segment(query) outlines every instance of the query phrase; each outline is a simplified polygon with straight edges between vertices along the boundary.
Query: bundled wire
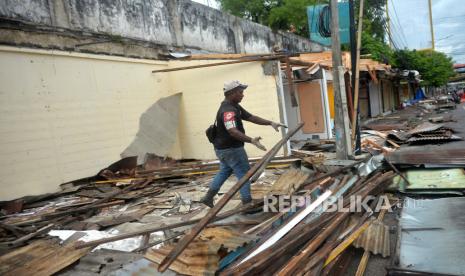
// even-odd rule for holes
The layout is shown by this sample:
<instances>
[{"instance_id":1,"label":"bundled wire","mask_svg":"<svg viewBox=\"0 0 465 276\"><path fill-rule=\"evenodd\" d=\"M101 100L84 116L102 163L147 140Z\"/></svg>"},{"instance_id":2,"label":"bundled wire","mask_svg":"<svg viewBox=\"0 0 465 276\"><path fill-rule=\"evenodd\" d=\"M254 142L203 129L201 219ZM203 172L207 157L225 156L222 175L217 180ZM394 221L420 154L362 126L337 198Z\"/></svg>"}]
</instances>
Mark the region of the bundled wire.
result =
<instances>
[{"instance_id":1,"label":"bundled wire","mask_svg":"<svg viewBox=\"0 0 465 276\"><path fill-rule=\"evenodd\" d=\"M331 35L330 20L331 22L331 14L330 9L328 5L326 5L320 10L318 24L317 28L319 33L322 37L330 37Z\"/></svg>"}]
</instances>

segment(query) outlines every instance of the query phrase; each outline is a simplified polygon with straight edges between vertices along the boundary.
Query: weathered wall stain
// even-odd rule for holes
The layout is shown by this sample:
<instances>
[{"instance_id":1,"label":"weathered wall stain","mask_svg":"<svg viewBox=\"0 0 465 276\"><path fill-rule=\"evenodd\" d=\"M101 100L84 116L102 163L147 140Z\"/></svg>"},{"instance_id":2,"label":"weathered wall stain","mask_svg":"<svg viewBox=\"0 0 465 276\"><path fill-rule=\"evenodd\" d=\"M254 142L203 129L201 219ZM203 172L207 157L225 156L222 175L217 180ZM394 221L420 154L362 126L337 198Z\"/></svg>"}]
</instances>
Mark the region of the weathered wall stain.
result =
<instances>
[{"instance_id":1,"label":"weathered wall stain","mask_svg":"<svg viewBox=\"0 0 465 276\"><path fill-rule=\"evenodd\" d=\"M39 25L43 28L66 30L70 32L86 32L97 34L113 36L164 45L168 48L175 47L194 52L251 53L271 52L273 45L279 45L292 51L322 51L321 45L312 43L307 39L288 33L274 32L269 28L222 12L188 0L66 0L26 0L20 1L4 0L0 6L0 28L5 25L5 21L20 20L24 24ZM57 45L49 43L51 48L64 48L69 46L59 45L59 40L54 40Z\"/></svg>"}]
</instances>

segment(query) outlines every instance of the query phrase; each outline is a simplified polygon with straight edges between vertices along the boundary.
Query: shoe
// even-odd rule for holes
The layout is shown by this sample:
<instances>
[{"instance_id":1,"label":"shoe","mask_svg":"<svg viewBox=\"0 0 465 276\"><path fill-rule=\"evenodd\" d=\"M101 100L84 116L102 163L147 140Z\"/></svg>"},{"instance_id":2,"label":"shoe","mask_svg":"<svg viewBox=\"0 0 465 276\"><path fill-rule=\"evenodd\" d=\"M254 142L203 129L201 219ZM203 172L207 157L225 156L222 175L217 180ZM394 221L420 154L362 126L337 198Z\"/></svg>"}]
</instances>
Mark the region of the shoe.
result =
<instances>
[{"instance_id":1,"label":"shoe","mask_svg":"<svg viewBox=\"0 0 465 276\"><path fill-rule=\"evenodd\" d=\"M213 202L214 197L218 192L218 190L213 190L209 189L206 194L200 201L202 203L211 208L213 208L214 204L214 200Z\"/></svg>"},{"instance_id":2,"label":"shoe","mask_svg":"<svg viewBox=\"0 0 465 276\"><path fill-rule=\"evenodd\" d=\"M244 211L244 214L249 215L256 214L263 211L263 208L253 208L253 209L246 211ZM243 206L247 205L251 203L252 203L252 199L247 199L245 200L241 199L242 203Z\"/></svg>"},{"instance_id":3,"label":"shoe","mask_svg":"<svg viewBox=\"0 0 465 276\"><path fill-rule=\"evenodd\" d=\"M241 198L242 205L246 205L252 202L252 199L251 198L245 199Z\"/></svg>"}]
</instances>

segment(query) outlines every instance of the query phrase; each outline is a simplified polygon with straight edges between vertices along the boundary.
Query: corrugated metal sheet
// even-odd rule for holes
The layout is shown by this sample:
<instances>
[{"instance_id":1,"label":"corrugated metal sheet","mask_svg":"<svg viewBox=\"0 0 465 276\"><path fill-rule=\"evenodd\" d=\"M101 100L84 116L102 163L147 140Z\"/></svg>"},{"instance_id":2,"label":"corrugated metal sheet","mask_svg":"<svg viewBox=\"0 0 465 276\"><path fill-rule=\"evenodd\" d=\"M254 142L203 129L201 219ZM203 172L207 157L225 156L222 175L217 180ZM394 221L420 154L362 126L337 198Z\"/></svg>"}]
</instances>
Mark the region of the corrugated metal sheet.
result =
<instances>
[{"instance_id":1,"label":"corrugated metal sheet","mask_svg":"<svg viewBox=\"0 0 465 276\"><path fill-rule=\"evenodd\" d=\"M406 129L407 127L407 122L391 122L393 123L387 122L373 122L366 125L364 125L364 127L375 130L379 131L398 130Z\"/></svg>"},{"instance_id":2,"label":"corrugated metal sheet","mask_svg":"<svg viewBox=\"0 0 465 276\"><path fill-rule=\"evenodd\" d=\"M205 228L201 233L183 252L173 263L169 268L177 273L189 275L214 275L219 266L220 257L218 253L219 249L223 247L231 251L235 250L239 247L244 245L252 240L254 236L244 234L226 227ZM168 245L161 248L149 250L144 257L151 261L160 264L167 254L173 249L175 245Z\"/></svg>"},{"instance_id":3,"label":"corrugated metal sheet","mask_svg":"<svg viewBox=\"0 0 465 276\"><path fill-rule=\"evenodd\" d=\"M456 165L465 166L465 149L461 148L457 148L455 149L436 149L425 151L414 151L414 152L406 150L395 151L387 156L388 160L394 164L404 164L419 165L423 164L442 165Z\"/></svg>"},{"instance_id":4,"label":"corrugated metal sheet","mask_svg":"<svg viewBox=\"0 0 465 276\"><path fill-rule=\"evenodd\" d=\"M353 244L355 248L362 248L374 254L379 254L385 257L390 256L390 240L389 227L382 222L377 219L370 224L367 230L364 231L361 236L356 239Z\"/></svg>"},{"instance_id":5,"label":"corrugated metal sheet","mask_svg":"<svg viewBox=\"0 0 465 276\"><path fill-rule=\"evenodd\" d=\"M390 139L394 140L399 143L404 143L410 136L407 132L403 131L399 131L393 130L388 133L387 138Z\"/></svg>"},{"instance_id":6,"label":"corrugated metal sheet","mask_svg":"<svg viewBox=\"0 0 465 276\"><path fill-rule=\"evenodd\" d=\"M442 125L444 124L434 124L427 122L423 122L425 123L422 123L413 129L407 132L411 135L414 135L419 133L428 132L434 131L439 129L444 126Z\"/></svg>"},{"instance_id":7,"label":"corrugated metal sheet","mask_svg":"<svg viewBox=\"0 0 465 276\"><path fill-rule=\"evenodd\" d=\"M430 142L439 141L455 141L462 140L462 138L458 136L454 135L447 136L437 135L428 135L430 136L416 137L412 137L408 139L408 142L412 143L413 142L419 142L432 141Z\"/></svg>"}]
</instances>

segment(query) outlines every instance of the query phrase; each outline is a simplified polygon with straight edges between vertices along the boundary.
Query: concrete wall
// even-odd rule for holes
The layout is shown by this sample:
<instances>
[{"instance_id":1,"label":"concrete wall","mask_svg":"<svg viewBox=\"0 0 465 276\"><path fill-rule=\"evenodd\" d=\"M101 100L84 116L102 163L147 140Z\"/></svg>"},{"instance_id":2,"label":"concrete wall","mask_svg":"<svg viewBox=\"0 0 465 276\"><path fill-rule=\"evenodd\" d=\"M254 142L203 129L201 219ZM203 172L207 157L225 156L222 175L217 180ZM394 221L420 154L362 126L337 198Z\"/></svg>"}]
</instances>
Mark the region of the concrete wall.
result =
<instances>
[{"instance_id":1,"label":"concrete wall","mask_svg":"<svg viewBox=\"0 0 465 276\"><path fill-rule=\"evenodd\" d=\"M276 44L293 51L322 51L322 46L312 43L307 39L288 33L275 33L269 28L222 12L188 0L120 0L110 1L88 0L4 0L0 5L0 31L0 43L30 46L97 53L115 54L128 56L151 57L161 52L154 52L153 48L159 48L166 52L170 49L181 51L186 50L194 52L244 53L262 53L271 52L272 47ZM132 45L121 50L120 43ZM20 31L28 30L28 35ZM12 25L16 31L12 33Z\"/></svg>"},{"instance_id":2,"label":"concrete wall","mask_svg":"<svg viewBox=\"0 0 465 276\"><path fill-rule=\"evenodd\" d=\"M249 84L242 106L254 114L278 121L280 116L277 81L277 62L255 62L167 73L152 74L151 70L212 62L204 61L169 62L42 50L0 46L0 150L0 201L24 196L56 191L60 183L91 176L120 158L120 154L132 141L138 130L141 115L160 98L182 92L178 131L173 134L175 141L169 155L176 158L215 158L212 146L206 139L204 131L213 122L215 113L223 97L222 88L224 81L237 79ZM268 126L260 126L246 123L245 127L249 136L263 136L263 144L270 148L283 136ZM258 156L265 153L247 145L249 156Z\"/></svg>"}]
</instances>

